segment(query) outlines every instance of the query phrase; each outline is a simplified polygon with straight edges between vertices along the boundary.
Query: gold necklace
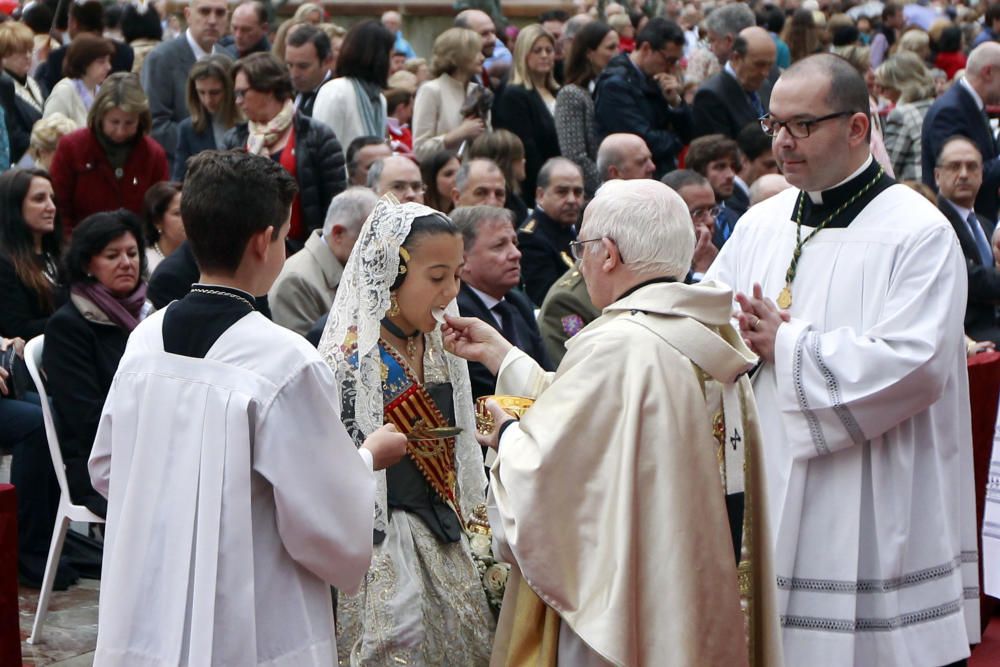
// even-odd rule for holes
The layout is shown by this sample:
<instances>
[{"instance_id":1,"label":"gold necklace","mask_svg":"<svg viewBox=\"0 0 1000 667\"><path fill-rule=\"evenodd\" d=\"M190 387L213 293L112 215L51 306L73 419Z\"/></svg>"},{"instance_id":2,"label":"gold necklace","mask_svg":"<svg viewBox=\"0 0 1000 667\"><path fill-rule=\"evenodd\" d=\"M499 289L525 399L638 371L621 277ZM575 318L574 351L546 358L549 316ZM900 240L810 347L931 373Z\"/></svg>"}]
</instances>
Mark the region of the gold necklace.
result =
<instances>
[{"instance_id":1,"label":"gold necklace","mask_svg":"<svg viewBox=\"0 0 1000 667\"><path fill-rule=\"evenodd\" d=\"M422 337L421 333L418 329L411 334L407 335L400 327L396 325L387 318L383 318L381 324L387 331L398 339L405 341L406 355L411 364L416 363L418 352L418 342Z\"/></svg>"},{"instance_id":2,"label":"gold necklace","mask_svg":"<svg viewBox=\"0 0 1000 667\"><path fill-rule=\"evenodd\" d=\"M777 300L777 306L786 311L792 304L792 297L791 286L796 274L797 266L804 245L836 217L873 187L881 178L884 173L883 168L879 166L874 178L858 192L821 222L805 239L801 239L802 216L804 200L808 195L804 192L800 193L797 203L795 215L796 229L796 243L790 264L786 272L785 285L779 294Z\"/></svg>"}]
</instances>

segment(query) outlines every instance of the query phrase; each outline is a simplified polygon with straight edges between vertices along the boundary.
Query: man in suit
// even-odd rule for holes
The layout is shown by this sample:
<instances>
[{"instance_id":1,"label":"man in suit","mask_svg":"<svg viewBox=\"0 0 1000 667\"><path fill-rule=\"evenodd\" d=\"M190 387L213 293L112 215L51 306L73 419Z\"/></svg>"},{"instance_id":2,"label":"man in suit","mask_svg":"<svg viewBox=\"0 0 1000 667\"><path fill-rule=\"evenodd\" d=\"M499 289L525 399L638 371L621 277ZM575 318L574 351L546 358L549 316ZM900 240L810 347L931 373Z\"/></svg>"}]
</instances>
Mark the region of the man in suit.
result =
<instances>
[{"instance_id":1,"label":"man in suit","mask_svg":"<svg viewBox=\"0 0 1000 667\"><path fill-rule=\"evenodd\" d=\"M461 316L479 318L499 331L510 343L524 351L547 370L555 370L545 351L534 315L533 304L517 287L520 281L520 252L517 245L517 236L511 211L491 205L455 208L450 215L463 234L465 263L461 273L462 285L457 299ZM473 397L495 394L496 377L481 364L470 361L469 368Z\"/></svg>"},{"instance_id":2,"label":"man in suit","mask_svg":"<svg viewBox=\"0 0 1000 667\"><path fill-rule=\"evenodd\" d=\"M964 135L975 144L983 159L983 180L975 204L976 212L992 221L996 220L1000 206L997 191L1000 186L1000 164L995 137L984 107L1000 104L1000 43L989 42L976 47L969 56L964 77L954 84L931 105L925 117L922 132L922 180L927 186L935 187L934 170L936 160L947 139L955 135Z\"/></svg>"},{"instance_id":3,"label":"man in suit","mask_svg":"<svg viewBox=\"0 0 1000 667\"><path fill-rule=\"evenodd\" d=\"M348 177L348 184L354 186L367 186L368 180L368 172L375 161L391 156L392 152L384 137L362 136L354 139L347 149L346 157Z\"/></svg>"},{"instance_id":4,"label":"man in suit","mask_svg":"<svg viewBox=\"0 0 1000 667\"><path fill-rule=\"evenodd\" d=\"M87 0L83 2L70 3L67 28L70 37L74 38L81 33L102 37L104 28L104 11L102 3L97 0ZM69 45L52 50L44 63L40 64L34 78L48 93L64 77L63 65ZM112 39L111 41L114 51L111 55L111 73L131 71L134 60L133 48L123 42Z\"/></svg>"},{"instance_id":5,"label":"man in suit","mask_svg":"<svg viewBox=\"0 0 1000 667\"><path fill-rule=\"evenodd\" d=\"M733 195L725 200L725 205L738 217L745 213L751 204L750 194L752 185L763 175L779 173L776 160L773 155L771 138L762 131L759 120L755 119L744 127L736 138L740 153L740 164L739 171L735 177Z\"/></svg>"},{"instance_id":6,"label":"man in suit","mask_svg":"<svg viewBox=\"0 0 1000 667\"><path fill-rule=\"evenodd\" d=\"M581 274L575 262L549 289L544 296L538 318L539 328L549 357L557 366L565 354L565 342L600 315L600 310L593 305ZM598 171L603 183L613 179L627 180L652 178L653 168L649 151L641 137L632 134L618 133L605 138L599 148L597 160Z\"/></svg>"},{"instance_id":7,"label":"man in suit","mask_svg":"<svg viewBox=\"0 0 1000 667\"><path fill-rule=\"evenodd\" d=\"M601 183L615 179L628 180L638 178L652 178L655 168L650 151L643 139L637 135L626 133L617 133L606 136L598 148L596 164Z\"/></svg>"},{"instance_id":8,"label":"man in suit","mask_svg":"<svg viewBox=\"0 0 1000 667\"><path fill-rule=\"evenodd\" d=\"M160 44L149 53L144 62L141 74L142 85L147 94L153 121L152 137L158 141L167 154L168 160L172 162L177 141L177 124L189 116L186 104L186 89L188 74L194 63L216 50L225 53L217 44L225 28L228 9L226 0L192 0L191 4L183 9L188 26L185 33L172 40Z\"/></svg>"},{"instance_id":9,"label":"man in suit","mask_svg":"<svg viewBox=\"0 0 1000 667\"><path fill-rule=\"evenodd\" d=\"M224 47L237 58L242 58L253 53L270 51L271 46L267 37L269 31L268 18L268 11L265 5L258 0L247 0L237 5L233 11L231 21L231 34L226 36L219 40L220 47Z\"/></svg>"},{"instance_id":10,"label":"man in suit","mask_svg":"<svg viewBox=\"0 0 1000 667\"><path fill-rule=\"evenodd\" d=\"M424 204L424 196L425 189L419 168L412 158L398 155L393 155L376 161L371 166L368 172L368 185L379 197L391 192L400 203L412 202Z\"/></svg>"},{"instance_id":11,"label":"man in suit","mask_svg":"<svg viewBox=\"0 0 1000 667\"><path fill-rule=\"evenodd\" d=\"M968 299L965 320L966 335L976 340L988 340L1000 344L1000 323L997 316L997 306L1000 302L1000 274L996 269L990 240L994 231L994 223L978 215L972 210L983 179L981 154L974 143L965 137L955 136L944 144L934 169L934 176L939 192L939 208L954 228L967 263L968 277Z\"/></svg>"},{"instance_id":12,"label":"man in suit","mask_svg":"<svg viewBox=\"0 0 1000 667\"><path fill-rule=\"evenodd\" d=\"M755 25L756 18L752 10L744 3L734 3L719 7L709 13L704 22L706 40L712 53L721 65L725 65L730 59L737 39L741 31Z\"/></svg>"},{"instance_id":13,"label":"man in suit","mask_svg":"<svg viewBox=\"0 0 1000 667\"><path fill-rule=\"evenodd\" d=\"M452 201L456 207L485 205L502 207L506 198L505 177L497 164L491 160L484 158L473 158L464 162L456 174L454 186L451 193Z\"/></svg>"},{"instance_id":14,"label":"man in suit","mask_svg":"<svg viewBox=\"0 0 1000 667\"><path fill-rule=\"evenodd\" d=\"M307 239L302 250L286 260L281 272L269 291L269 302L271 306L273 321L304 336L319 318L328 312L332 306L344 267L357 239L360 230L379 198L369 188L353 187L332 198L323 229L313 231Z\"/></svg>"},{"instance_id":15,"label":"man in suit","mask_svg":"<svg viewBox=\"0 0 1000 667\"><path fill-rule=\"evenodd\" d=\"M567 269L574 266L569 250L569 243L575 240L584 196L582 171L577 164L565 158L550 158L542 167L538 174L536 196L536 207L518 231L518 243L524 258L522 274L526 292L537 306L541 305L549 289Z\"/></svg>"},{"instance_id":16,"label":"man in suit","mask_svg":"<svg viewBox=\"0 0 1000 667\"><path fill-rule=\"evenodd\" d=\"M732 197L735 187L735 176L740 170L739 151L735 141L720 134L714 134L698 138L690 144L686 158L686 166L706 178L715 194L716 202L720 207L715 223L713 242L720 249L732 233L739 216L735 211L727 207L725 202Z\"/></svg>"},{"instance_id":17,"label":"man in suit","mask_svg":"<svg viewBox=\"0 0 1000 667\"><path fill-rule=\"evenodd\" d=\"M596 133L599 140L613 133L633 133L643 137L652 154L658 177L675 168L677 158L683 147L692 137L693 124L691 110L684 101L682 95L682 83L677 65L682 55L685 42L684 32L676 23L657 17L649 21L637 34L635 50L630 54L621 54L612 58L596 83L595 96L595 117Z\"/></svg>"},{"instance_id":18,"label":"man in suit","mask_svg":"<svg viewBox=\"0 0 1000 667\"><path fill-rule=\"evenodd\" d=\"M311 117L314 104L319 88L332 77L332 69L334 62L330 39L324 31L311 24L302 24L291 29L286 39L285 60L296 92L295 103L296 109L301 113Z\"/></svg>"},{"instance_id":19,"label":"man in suit","mask_svg":"<svg viewBox=\"0 0 1000 667\"><path fill-rule=\"evenodd\" d=\"M743 30L734 41L732 53L721 71L705 80L695 94L693 105L694 129L695 137L710 134L722 134L736 140L743 127L764 115L767 104L768 83L767 78L776 59L776 47L772 38L763 28L751 27Z\"/></svg>"}]
</instances>

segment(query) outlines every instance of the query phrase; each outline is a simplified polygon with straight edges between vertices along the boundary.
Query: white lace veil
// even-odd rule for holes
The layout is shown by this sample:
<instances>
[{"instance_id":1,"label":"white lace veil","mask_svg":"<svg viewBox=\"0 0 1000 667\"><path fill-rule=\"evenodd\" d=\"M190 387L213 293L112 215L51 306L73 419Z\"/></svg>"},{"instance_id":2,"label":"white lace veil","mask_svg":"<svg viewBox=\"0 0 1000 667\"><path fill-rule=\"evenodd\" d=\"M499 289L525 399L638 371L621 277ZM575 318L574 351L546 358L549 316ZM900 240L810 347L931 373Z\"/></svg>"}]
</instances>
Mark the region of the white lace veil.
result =
<instances>
[{"instance_id":1,"label":"white lace veil","mask_svg":"<svg viewBox=\"0 0 1000 667\"><path fill-rule=\"evenodd\" d=\"M399 249L408 235L415 218L442 214L426 206L413 203L399 204L391 194L379 200L363 227L345 268L319 347L319 352L335 372L341 391L343 408L342 417L357 446L384 422L381 357L379 352L380 323L390 305L390 289L398 274L400 259ZM456 437L455 456L458 501L462 515L467 522L477 505L483 504L486 481L481 450L476 440L471 388L466 361L444 352L440 328L425 335L425 370L437 359L444 358L447 376L452 385L456 425L464 430ZM374 529L385 532L387 524L385 471L378 471ZM356 336L356 364L347 355L352 347L351 340ZM458 314L457 304L453 300L445 310L450 314Z\"/></svg>"}]
</instances>

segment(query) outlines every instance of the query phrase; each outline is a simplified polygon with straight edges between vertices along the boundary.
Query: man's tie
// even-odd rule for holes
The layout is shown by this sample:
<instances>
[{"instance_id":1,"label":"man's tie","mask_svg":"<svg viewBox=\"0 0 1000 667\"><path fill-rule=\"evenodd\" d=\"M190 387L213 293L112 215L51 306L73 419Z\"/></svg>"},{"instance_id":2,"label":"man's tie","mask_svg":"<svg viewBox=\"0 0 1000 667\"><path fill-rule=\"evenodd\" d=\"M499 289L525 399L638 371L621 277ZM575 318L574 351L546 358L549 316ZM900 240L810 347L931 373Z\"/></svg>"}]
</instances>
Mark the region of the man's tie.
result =
<instances>
[{"instance_id":1,"label":"man's tie","mask_svg":"<svg viewBox=\"0 0 1000 667\"><path fill-rule=\"evenodd\" d=\"M748 97L752 106L753 107L758 118L764 117L764 110L759 96L756 91L752 91L748 93Z\"/></svg>"},{"instance_id":2,"label":"man's tie","mask_svg":"<svg viewBox=\"0 0 1000 667\"><path fill-rule=\"evenodd\" d=\"M968 215L967 222L973 234L983 265L988 267L993 265L993 259L992 248L990 242L986 237L985 233L974 211Z\"/></svg>"},{"instance_id":3,"label":"man's tie","mask_svg":"<svg viewBox=\"0 0 1000 667\"><path fill-rule=\"evenodd\" d=\"M502 332L507 340L516 347L521 347L521 342L514 324L513 313L512 306L504 300L502 300L492 307L492 311L500 315Z\"/></svg>"}]
</instances>

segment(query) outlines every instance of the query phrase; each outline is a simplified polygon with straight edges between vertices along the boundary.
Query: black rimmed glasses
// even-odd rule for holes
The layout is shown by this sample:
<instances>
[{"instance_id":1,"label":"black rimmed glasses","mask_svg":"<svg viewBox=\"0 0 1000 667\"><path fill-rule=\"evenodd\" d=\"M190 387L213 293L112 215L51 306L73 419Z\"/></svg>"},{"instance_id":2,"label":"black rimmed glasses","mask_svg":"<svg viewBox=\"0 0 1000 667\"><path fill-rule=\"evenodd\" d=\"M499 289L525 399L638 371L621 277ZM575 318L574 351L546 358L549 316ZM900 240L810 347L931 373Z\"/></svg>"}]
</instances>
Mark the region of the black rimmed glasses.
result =
<instances>
[{"instance_id":1,"label":"black rimmed glasses","mask_svg":"<svg viewBox=\"0 0 1000 667\"><path fill-rule=\"evenodd\" d=\"M800 139L808 138L814 126L825 121L836 118L849 116L860 112L852 111L841 111L814 118L797 118L786 121L777 120L767 114L759 119L762 131L768 136L775 137L783 126L793 138Z\"/></svg>"}]
</instances>

